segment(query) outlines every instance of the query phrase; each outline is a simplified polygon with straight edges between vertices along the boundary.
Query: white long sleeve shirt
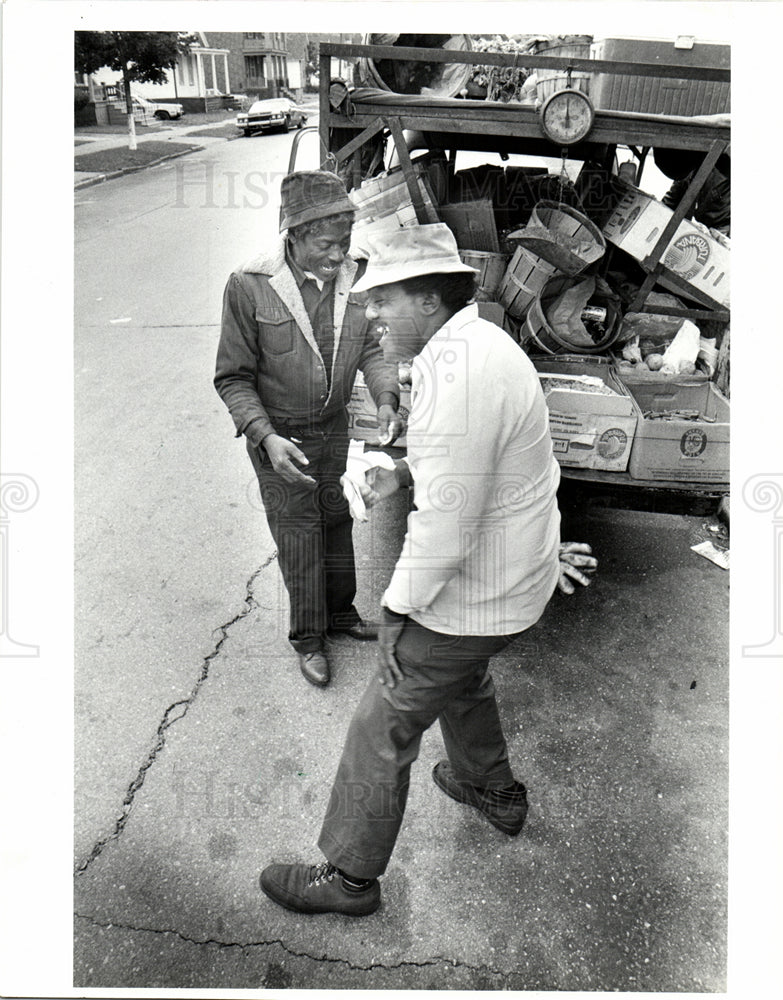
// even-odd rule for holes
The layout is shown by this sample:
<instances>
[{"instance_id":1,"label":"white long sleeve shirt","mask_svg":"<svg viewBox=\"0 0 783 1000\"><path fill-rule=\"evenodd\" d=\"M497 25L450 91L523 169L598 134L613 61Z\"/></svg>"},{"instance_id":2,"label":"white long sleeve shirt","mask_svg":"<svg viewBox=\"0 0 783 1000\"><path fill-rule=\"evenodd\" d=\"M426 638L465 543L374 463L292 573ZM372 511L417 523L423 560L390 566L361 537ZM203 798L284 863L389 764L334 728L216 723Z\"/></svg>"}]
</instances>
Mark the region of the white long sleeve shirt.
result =
<instances>
[{"instance_id":1,"label":"white long sleeve shirt","mask_svg":"<svg viewBox=\"0 0 783 1000\"><path fill-rule=\"evenodd\" d=\"M479 318L475 303L456 313L430 340L413 362L411 408L407 432L408 460L413 480L415 509L410 513L402 551L382 603L435 631L455 635L505 635L529 628L539 619L555 589L559 573L559 512L555 498L560 476L549 433L546 406L535 368L519 346L500 328Z\"/></svg>"}]
</instances>

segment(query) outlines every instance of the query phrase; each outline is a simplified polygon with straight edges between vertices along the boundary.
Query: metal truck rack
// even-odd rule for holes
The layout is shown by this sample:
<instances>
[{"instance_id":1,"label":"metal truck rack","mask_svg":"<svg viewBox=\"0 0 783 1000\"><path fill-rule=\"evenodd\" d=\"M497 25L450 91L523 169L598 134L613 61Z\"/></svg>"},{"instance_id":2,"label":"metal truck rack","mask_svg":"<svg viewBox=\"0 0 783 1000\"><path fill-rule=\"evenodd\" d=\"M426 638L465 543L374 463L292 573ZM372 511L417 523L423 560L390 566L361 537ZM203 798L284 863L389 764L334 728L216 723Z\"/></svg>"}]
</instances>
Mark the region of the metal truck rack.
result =
<instances>
[{"instance_id":1,"label":"metal truck rack","mask_svg":"<svg viewBox=\"0 0 783 1000\"><path fill-rule=\"evenodd\" d=\"M341 170L351 188L363 181L362 151L386 135L392 138L419 223L434 221L423 198L403 131L421 132L426 148L446 151L452 173L457 150L487 151L557 158L562 151L545 136L537 108L532 104L406 95L366 88L353 89L331 76L331 59L396 59L414 62L447 63L614 74L729 83L730 71L725 69L589 59L566 56L534 55L368 45L321 43L319 57L319 126L324 168ZM692 308L654 310L694 319L729 323L729 310L684 282L661 262L666 246L695 201L711 171L730 146L729 115L693 117L654 115L596 109L592 127L586 139L568 147L568 158L602 164L610 174L618 146L627 147L637 160L637 183L650 150L658 148L705 153L701 163L653 249L641 264L646 276L629 310L645 311L647 297L660 278L665 277L668 287L695 304ZM607 473L561 467L564 492L589 493L599 503L637 509L702 513L715 509L730 488L725 484L637 481L625 473Z\"/></svg>"}]
</instances>

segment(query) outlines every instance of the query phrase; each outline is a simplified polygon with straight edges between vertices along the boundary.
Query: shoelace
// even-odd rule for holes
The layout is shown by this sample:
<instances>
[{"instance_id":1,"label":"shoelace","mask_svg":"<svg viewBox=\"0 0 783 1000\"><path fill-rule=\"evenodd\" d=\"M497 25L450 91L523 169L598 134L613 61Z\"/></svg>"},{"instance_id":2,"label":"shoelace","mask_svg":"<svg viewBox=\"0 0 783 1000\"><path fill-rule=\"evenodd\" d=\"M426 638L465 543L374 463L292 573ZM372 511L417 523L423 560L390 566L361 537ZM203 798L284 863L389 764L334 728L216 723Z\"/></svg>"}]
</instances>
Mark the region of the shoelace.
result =
<instances>
[{"instance_id":1,"label":"shoelace","mask_svg":"<svg viewBox=\"0 0 783 1000\"><path fill-rule=\"evenodd\" d=\"M327 862L311 867L307 886L318 885L324 882L331 882L339 873L338 869L331 863Z\"/></svg>"}]
</instances>

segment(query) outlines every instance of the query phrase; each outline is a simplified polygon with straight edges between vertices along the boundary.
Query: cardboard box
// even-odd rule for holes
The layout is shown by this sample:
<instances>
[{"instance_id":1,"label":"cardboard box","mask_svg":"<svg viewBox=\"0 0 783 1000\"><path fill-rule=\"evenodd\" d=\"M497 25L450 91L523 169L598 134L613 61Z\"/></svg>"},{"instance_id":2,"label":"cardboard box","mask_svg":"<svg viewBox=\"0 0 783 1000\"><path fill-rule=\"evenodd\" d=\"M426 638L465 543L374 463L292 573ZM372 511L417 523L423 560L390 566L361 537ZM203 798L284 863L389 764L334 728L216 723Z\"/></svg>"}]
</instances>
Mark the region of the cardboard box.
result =
<instances>
[{"instance_id":1,"label":"cardboard box","mask_svg":"<svg viewBox=\"0 0 783 1000\"><path fill-rule=\"evenodd\" d=\"M478 311L480 318L492 323L504 330L516 343L519 343L519 327L507 313L504 307L500 303L493 301L485 300L483 301L477 301Z\"/></svg>"},{"instance_id":2,"label":"cardboard box","mask_svg":"<svg viewBox=\"0 0 783 1000\"><path fill-rule=\"evenodd\" d=\"M358 372L354 384L350 401L348 405L349 425L349 437L358 440L378 445L379 441L379 427L377 419L377 409L361 372ZM410 411L411 401L410 385L400 386L400 397L399 412L407 419ZM393 442L393 447L406 447L407 443L405 433Z\"/></svg>"},{"instance_id":3,"label":"cardboard box","mask_svg":"<svg viewBox=\"0 0 783 1000\"><path fill-rule=\"evenodd\" d=\"M665 384L636 381L622 374L621 379L631 395L638 414L638 422L629 463L629 473L634 479L723 484L729 482L729 433L730 403L712 383L689 380L672 380ZM696 411L712 419L706 420L674 419L651 419L643 414L677 410Z\"/></svg>"},{"instance_id":4,"label":"cardboard box","mask_svg":"<svg viewBox=\"0 0 783 1000\"><path fill-rule=\"evenodd\" d=\"M360 187L354 189L349 193L349 197L356 207L354 224L377 220L394 212L405 206L412 206L412 201L406 180L400 167L364 181ZM423 201L426 205L435 210L434 198L429 185L424 165L414 163L414 172L417 176Z\"/></svg>"},{"instance_id":5,"label":"cardboard box","mask_svg":"<svg viewBox=\"0 0 783 1000\"><path fill-rule=\"evenodd\" d=\"M370 252L370 240L379 234L419 225L413 205L409 204L383 217L354 224L351 234L350 255L356 258L362 257L369 258Z\"/></svg>"},{"instance_id":6,"label":"cardboard box","mask_svg":"<svg viewBox=\"0 0 783 1000\"><path fill-rule=\"evenodd\" d=\"M545 394L549 415L549 424L555 455L562 466L621 472L627 469L637 423L637 411L625 388L613 375L609 361L605 358L568 355L556 358L535 356L531 358L542 379L548 374L562 378L566 382L573 378L573 387L557 387ZM577 382L580 376L598 377L614 392L610 394L589 392Z\"/></svg>"},{"instance_id":7,"label":"cardboard box","mask_svg":"<svg viewBox=\"0 0 783 1000\"><path fill-rule=\"evenodd\" d=\"M477 301L479 317L498 326L499 327L505 329L506 315L505 309L500 303L493 301Z\"/></svg>"},{"instance_id":8,"label":"cardboard box","mask_svg":"<svg viewBox=\"0 0 783 1000\"><path fill-rule=\"evenodd\" d=\"M730 84L724 82L599 73L592 76L590 92L595 107L599 109L666 115L688 116L721 114L730 112ZM688 35L677 39L635 38L609 38L596 40L591 47L591 58L611 61L730 69L730 44L699 41Z\"/></svg>"},{"instance_id":9,"label":"cardboard box","mask_svg":"<svg viewBox=\"0 0 783 1000\"><path fill-rule=\"evenodd\" d=\"M491 198L473 201L441 205L438 211L441 218L453 232L459 249L491 252L496 253L501 252Z\"/></svg>"},{"instance_id":10,"label":"cardboard box","mask_svg":"<svg viewBox=\"0 0 783 1000\"><path fill-rule=\"evenodd\" d=\"M683 220L662 255L662 262L665 266L660 283L665 284L666 268L720 306L730 307L730 250L695 226L688 220ZM630 185L625 185L620 200L606 222L603 231L606 238L639 261L644 261L653 249L660 235L674 214L670 209L652 197Z\"/></svg>"}]
</instances>

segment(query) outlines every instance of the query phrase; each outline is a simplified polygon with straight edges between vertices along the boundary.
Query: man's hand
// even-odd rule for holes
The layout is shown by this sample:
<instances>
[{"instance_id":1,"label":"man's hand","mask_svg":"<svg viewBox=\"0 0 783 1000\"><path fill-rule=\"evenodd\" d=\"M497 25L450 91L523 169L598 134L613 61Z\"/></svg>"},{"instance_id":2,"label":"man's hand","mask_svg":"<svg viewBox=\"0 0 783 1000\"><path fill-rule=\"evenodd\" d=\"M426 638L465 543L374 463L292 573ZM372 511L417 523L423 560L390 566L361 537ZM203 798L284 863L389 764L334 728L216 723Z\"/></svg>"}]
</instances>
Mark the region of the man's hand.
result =
<instances>
[{"instance_id":1,"label":"man's hand","mask_svg":"<svg viewBox=\"0 0 783 1000\"><path fill-rule=\"evenodd\" d=\"M380 673L379 682L391 688L395 687L398 681L403 680L403 675L395 655L395 648L400 634L404 627L406 619L389 613L387 609L382 606L378 632L378 656Z\"/></svg>"},{"instance_id":2,"label":"man's hand","mask_svg":"<svg viewBox=\"0 0 783 1000\"><path fill-rule=\"evenodd\" d=\"M274 470L287 482L315 487L316 483L315 479L300 472L295 463L304 466L309 464L308 460L293 441L276 434L271 434L264 438L262 445L268 454Z\"/></svg>"},{"instance_id":3,"label":"man's hand","mask_svg":"<svg viewBox=\"0 0 783 1000\"><path fill-rule=\"evenodd\" d=\"M403 431L405 427L405 423L403 419L399 414L395 407L387 403L378 407L377 411L377 415L379 426L379 444L383 446L391 444Z\"/></svg>"},{"instance_id":4,"label":"man's hand","mask_svg":"<svg viewBox=\"0 0 783 1000\"><path fill-rule=\"evenodd\" d=\"M360 489L366 508L371 508L380 501L390 496L400 489L400 478L396 469L390 470L375 466L365 472L365 484Z\"/></svg>"},{"instance_id":5,"label":"man's hand","mask_svg":"<svg viewBox=\"0 0 783 1000\"><path fill-rule=\"evenodd\" d=\"M576 591L571 579L587 587L591 581L586 574L593 572L597 569L598 561L591 554L591 547L586 543L577 543L569 542L561 544L559 549L560 571L558 586L561 592L568 594L572 594Z\"/></svg>"}]
</instances>

